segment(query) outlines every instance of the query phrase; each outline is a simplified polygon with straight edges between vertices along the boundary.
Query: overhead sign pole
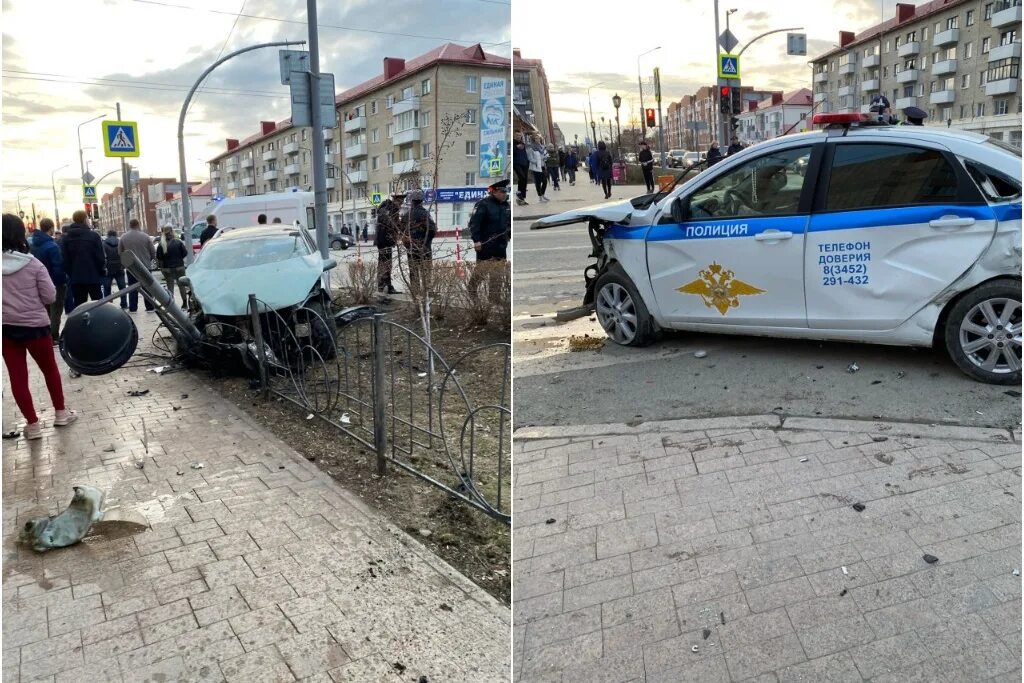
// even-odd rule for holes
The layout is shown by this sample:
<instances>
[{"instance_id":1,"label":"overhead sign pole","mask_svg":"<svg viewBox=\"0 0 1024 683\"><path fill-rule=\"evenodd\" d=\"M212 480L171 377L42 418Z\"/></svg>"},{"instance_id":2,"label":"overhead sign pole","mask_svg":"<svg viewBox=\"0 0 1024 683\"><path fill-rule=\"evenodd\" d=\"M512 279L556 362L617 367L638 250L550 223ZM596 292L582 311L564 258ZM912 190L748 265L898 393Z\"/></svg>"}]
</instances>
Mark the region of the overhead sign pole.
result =
<instances>
[{"instance_id":1,"label":"overhead sign pole","mask_svg":"<svg viewBox=\"0 0 1024 683\"><path fill-rule=\"evenodd\" d=\"M321 257L325 259L329 258L327 218L326 175L323 124L321 109L320 74L316 0L307 0L308 45L310 54L309 77L311 107L314 196L314 206L316 235Z\"/></svg>"},{"instance_id":2,"label":"overhead sign pole","mask_svg":"<svg viewBox=\"0 0 1024 683\"><path fill-rule=\"evenodd\" d=\"M129 193L129 179L127 167L123 154L120 158L122 185L122 216L123 220L122 233L126 232L129 228L130 218L130 205L131 199ZM110 135L106 133L108 129L106 125L109 122L104 122L104 142L109 148L110 140ZM116 102L116 118L120 123L121 117L120 103Z\"/></svg>"}]
</instances>

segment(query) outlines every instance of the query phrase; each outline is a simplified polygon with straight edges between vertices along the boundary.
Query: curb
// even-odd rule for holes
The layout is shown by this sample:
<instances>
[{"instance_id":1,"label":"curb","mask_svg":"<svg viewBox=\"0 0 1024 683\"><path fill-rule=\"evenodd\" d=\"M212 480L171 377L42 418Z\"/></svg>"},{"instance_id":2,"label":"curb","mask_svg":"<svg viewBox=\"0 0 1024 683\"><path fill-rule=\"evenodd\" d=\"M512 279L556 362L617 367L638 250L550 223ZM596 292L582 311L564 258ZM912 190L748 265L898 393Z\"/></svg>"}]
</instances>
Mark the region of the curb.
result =
<instances>
[{"instance_id":1,"label":"curb","mask_svg":"<svg viewBox=\"0 0 1024 683\"><path fill-rule=\"evenodd\" d=\"M1021 443L1021 433L1008 429L980 428L949 425L913 423L903 422L778 416L780 415L764 415L706 418L696 418L646 422L635 425L619 423L561 426L541 426L521 427L513 432L513 439L584 438L611 435L636 435L667 432L701 431L715 429L761 429L858 433L868 433L936 439L952 439L1010 443Z\"/></svg>"}]
</instances>

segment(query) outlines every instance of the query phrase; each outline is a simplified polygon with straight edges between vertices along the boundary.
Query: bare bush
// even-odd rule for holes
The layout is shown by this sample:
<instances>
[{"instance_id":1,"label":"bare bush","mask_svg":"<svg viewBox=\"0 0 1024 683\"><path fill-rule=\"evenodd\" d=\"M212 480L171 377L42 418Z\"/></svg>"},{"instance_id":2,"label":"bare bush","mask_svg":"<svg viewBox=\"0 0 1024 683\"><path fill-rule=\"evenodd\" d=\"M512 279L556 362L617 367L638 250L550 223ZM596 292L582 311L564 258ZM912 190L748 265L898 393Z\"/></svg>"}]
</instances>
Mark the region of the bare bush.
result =
<instances>
[{"instance_id":1,"label":"bare bush","mask_svg":"<svg viewBox=\"0 0 1024 683\"><path fill-rule=\"evenodd\" d=\"M348 263L349 285L349 290L351 298L351 305L365 305L375 303L377 291L377 263L363 260Z\"/></svg>"}]
</instances>

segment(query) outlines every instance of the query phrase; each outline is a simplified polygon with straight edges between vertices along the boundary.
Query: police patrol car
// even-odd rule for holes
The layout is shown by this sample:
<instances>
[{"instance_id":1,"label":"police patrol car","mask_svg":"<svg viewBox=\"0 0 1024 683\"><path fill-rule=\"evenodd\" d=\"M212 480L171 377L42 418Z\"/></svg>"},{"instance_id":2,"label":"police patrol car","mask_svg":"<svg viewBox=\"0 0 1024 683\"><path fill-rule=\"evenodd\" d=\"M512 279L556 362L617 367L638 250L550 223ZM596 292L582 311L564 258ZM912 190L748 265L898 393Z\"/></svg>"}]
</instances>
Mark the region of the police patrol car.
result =
<instances>
[{"instance_id":1,"label":"police patrol car","mask_svg":"<svg viewBox=\"0 0 1024 683\"><path fill-rule=\"evenodd\" d=\"M587 285L582 311L596 310L598 320L613 342L634 347L651 342L660 328L913 346L943 346L964 373L985 383L1020 384L1021 375L1021 152L987 136L927 127L874 125L862 114L818 114L812 123L828 125L826 130L778 138L739 152L670 191L562 213L535 222L533 230L586 221L597 261L585 270Z\"/></svg>"}]
</instances>

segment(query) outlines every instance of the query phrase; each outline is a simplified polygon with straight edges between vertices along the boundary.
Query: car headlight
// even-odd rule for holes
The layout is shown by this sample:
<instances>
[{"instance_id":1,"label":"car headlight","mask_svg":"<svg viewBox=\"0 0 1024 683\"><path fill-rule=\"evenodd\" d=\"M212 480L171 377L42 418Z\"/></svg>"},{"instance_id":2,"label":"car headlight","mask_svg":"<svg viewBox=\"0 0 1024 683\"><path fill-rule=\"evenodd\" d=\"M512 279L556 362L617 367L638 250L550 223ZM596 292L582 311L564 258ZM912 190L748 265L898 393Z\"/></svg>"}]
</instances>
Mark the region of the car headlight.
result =
<instances>
[{"instance_id":1,"label":"car headlight","mask_svg":"<svg viewBox=\"0 0 1024 683\"><path fill-rule=\"evenodd\" d=\"M206 334L211 337L220 337L223 333L223 329L220 323L214 323L206 324L205 330Z\"/></svg>"}]
</instances>

